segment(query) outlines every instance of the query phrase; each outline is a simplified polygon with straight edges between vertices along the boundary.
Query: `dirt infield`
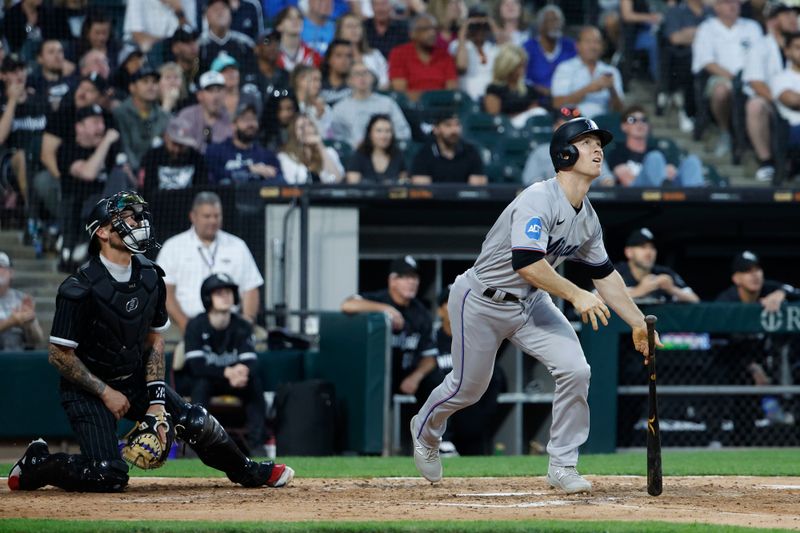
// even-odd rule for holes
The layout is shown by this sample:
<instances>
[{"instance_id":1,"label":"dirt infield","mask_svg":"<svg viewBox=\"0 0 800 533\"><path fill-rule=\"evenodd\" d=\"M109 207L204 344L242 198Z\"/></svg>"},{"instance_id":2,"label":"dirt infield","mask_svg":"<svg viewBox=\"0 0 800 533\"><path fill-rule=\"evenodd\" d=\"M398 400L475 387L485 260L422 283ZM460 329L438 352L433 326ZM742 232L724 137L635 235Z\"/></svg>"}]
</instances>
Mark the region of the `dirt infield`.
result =
<instances>
[{"instance_id":1,"label":"dirt infield","mask_svg":"<svg viewBox=\"0 0 800 533\"><path fill-rule=\"evenodd\" d=\"M28 493L10 493L4 478L0 490L0 518L33 518L138 520L156 514L162 519L227 521L258 520L488 520L511 519L624 520L655 520L673 522L693 522L793 529L800 530L800 519L797 512L800 499L800 478L744 477L669 477L664 479L664 494L656 498L646 495L644 478L633 476L586 476L595 484L592 495L566 496L548 488L543 478L452 478L435 485L413 478L333 479L297 479L286 489L243 489L222 479L132 478L129 489L123 494L76 494L50 488Z\"/></svg>"}]
</instances>

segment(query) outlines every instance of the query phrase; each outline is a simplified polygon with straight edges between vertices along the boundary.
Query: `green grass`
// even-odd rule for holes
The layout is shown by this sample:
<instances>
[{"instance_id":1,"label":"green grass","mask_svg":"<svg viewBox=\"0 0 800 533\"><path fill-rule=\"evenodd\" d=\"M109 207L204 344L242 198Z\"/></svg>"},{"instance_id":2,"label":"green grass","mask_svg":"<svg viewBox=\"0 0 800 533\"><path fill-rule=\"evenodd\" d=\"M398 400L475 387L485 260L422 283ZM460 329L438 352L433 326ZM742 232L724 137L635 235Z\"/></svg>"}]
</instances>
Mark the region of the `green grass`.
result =
<instances>
[{"instance_id":1,"label":"green grass","mask_svg":"<svg viewBox=\"0 0 800 533\"><path fill-rule=\"evenodd\" d=\"M34 531L38 533L119 533L131 531L153 533L212 532L226 533L251 532L343 532L366 533L400 533L413 532L454 533L466 531L474 533L587 533L611 531L618 533L713 533L777 532L789 530L751 528L697 524L675 524L660 522L615 522L499 521L484 522L472 521L446 522L303 522L296 523L276 522L269 523L241 522L210 523L206 522L149 521L144 525L140 522L94 521L21 520L0 520L0 533L7 532Z\"/></svg>"},{"instance_id":2,"label":"green grass","mask_svg":"<svg viewBox=\"0 0 800 533\"><path fill-rule=\"evenodd\" d=\"M668 451L663 453L663 471L665 476L714 475L800 476L800 452L795 449L768 449L770 450L722 451ZM418 476L410 457L289 457L279 459L293 466L299 478L396 477ZM445 475L449 477L494 477L544 475L547 465L547 456L497 456L493 457L463 457L449 458L444 461ZM646 463L644 451L628 453L584 455L580 458L579 468L582 473L593 475L646 475ZM205 466L197 459L169 461L163 468L156 471L131 470L133 476L193 477L225 477L222 473ZM11 469L11 464L0 464L0 475L4 475Z\"/></svg>"}]
</instances>

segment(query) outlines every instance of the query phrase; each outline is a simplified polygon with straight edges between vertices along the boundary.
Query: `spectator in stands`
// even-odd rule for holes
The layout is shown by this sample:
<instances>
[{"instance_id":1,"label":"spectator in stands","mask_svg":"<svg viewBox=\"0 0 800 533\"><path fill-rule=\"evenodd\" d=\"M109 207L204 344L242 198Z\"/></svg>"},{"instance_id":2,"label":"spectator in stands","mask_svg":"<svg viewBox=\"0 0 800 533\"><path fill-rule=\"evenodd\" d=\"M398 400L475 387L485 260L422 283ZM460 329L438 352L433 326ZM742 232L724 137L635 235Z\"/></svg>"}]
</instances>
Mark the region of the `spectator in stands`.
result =
<instances>
[{"instance_id":1,"label":"spectator in stands","mask_svg":"<svg viewBox=\"0 0 800 533\"><path fill-rule=\"evenodd\" d=\"M238 32L246 35L251 39L255 41L258 35L264 31L264 19L261 4L259 0L230 0L229 3L231 10L231 29Z\"/></svg>"},{"instance_id":2,"label":"spectator in stands","mask_svg":"<svg viewBox=\"0 0 800 533\"><path fill-rule=\"evenodd\" d=\"M344 170L337 152L331 147L326 147L318 130L313 120L303 114L298 114L288 128L288 136L287 141L278 155L284 180L290 184L323 183L336 183L342 180L344 174Z\"/></svg>"},{"instance_id":3,"label":"spectator in stands","mask_svg":"<svg viewBox=\"0 0 800 533\"><path fill-rule=\"evenodd\" d=\"M459 29L457 40L449 43L449 52L455 58L456 68L459 75L459 87L475 101L479 101L486 91L486 87L492 82L492 67L498 52L498 47L492 42L493 36L487 13L480 5L469 9L468 16Z\"/></svg>"},{"instance_id":4,"label":"spectator in stands","mask_svg":"<svg viewBox=\"0 0 800 533\"><path fill-rule=\"evenodd\" d=\"M698 157L692 154L685 156L677 168L666 160L665 155L659 150L650 145L650 126L646 111L640 106L634 105L626 109L622 116L621 128L626 139L619 139L607 157L609 165L619 185L629 187L662 186L665 182L684 187L695 187L703 185L702 164Z\"/></svg>"},{"instance_id":5,"label":"spectator in stands","mask_svg":"<svg viewBox=\"0 0 800 533\"><path fill-rule=\"evenodd\" d=\"M322 55L326 53L329 44L333 40L335 29L335 24L331 17L332 13L332 0L308 0L308 7L302 30L301 37L302 41Z\"/></svg>"},{"instance_id":6,"label":"spectator in stands","mask_svg":"<svg viewBox=\"0 0 800 533\"><path fill-rule=\"evenodd\" d=\"M279 12L275 20L275 28L280 34L280 57L277 64L289 72L293 71L297 65L304 65L321 66L322 56L314 49L301 40L304 25L303 16L299 9L293 6L288 6Z\"/></svg>"},{"instance_id":7,"label":"spectator in stands","mask_svg":"<svg viewBox=\"0 0 800 533\"><path fill-rule=\"evenodd\" d=\"M199 46L200 70L204 72L210 69L212 62L223 52L235 59L240 66L243 75L248 76L255 73L256 69L253 54L254 42L250 37L231 28L232 18L229 0L209 0L206 12L207 29L200 35Z\"/></svg>"},{"instance_id":8,"label":"spectator in stands","mask_svg":"<svg viewBox=\"0 0 800 533\"><path fill-rule=\"evenodd\" d=\"M656 30L663 20L663 14L656 12L652 12L649 0L620 0L620 12L623 30L626 41L625 51L626 55L625 61L631 61L634 53L641 50L647 51L649 72L652 80L658 83L660 79L659 52L659 45L656 34Z\"/></svg>"},{"instance_id":9,"label":"spectator in stands","mask_svg":"<svg viewBox=\"0 0 800 533\"><path fill-rule=\"evenodd\" d=\"M458 38L458 31L460 27L466 20L468 14L468 10L464 0L430 0L428 5L427 12L434 17L436 24L436 37L435 46L448 49L449 45Z\"/></svg>"},{"instance_id":10,"label":"spectator in stands","mask_svg":"<svg viewBox=\"0 0 800 533\"><path fill-rule=\"evenodd\" d=\"M256 42L255 52L258 70L255 80L255 84L262 94L265 107L270 98L275 98L275 94L290 88L289 72L278 64L281 52L279 47L281 38L280 34L274 30L266 30L260 34Z\"/></svg>"},{"instance_id":11,"label":"spectator in stands","mask_svg":"<svg viewBox=\"0 0 800 533\"><path fill-rule=\"evenodd\" d=\"M189 320L205 311L201 298L200 289L204 280L212 274L227 274L239 286L239 315L252 324L258 315L260 297L259 289L264 283L255 261L246 243L238 237L222 230L223 215L220 197L212 192L200 192L195 196L189 217L192 225L189 229L166 240L156 260L166 273L164 279L167 291L166 304L171 322L184 334Z\"/></svg>"},{"instance_id":12,"label":"spectator in stands","mask_svg":"<svg viewBox=\"0 0 800 533\"><path fill-rule=\"evenodd\" d=\"M322 80L321 71L316 67L305 65L299 65L292 73L292 87L299 106L300 112L308 116L315 124L317 130L326 136L330 129L332 112L331 107L321 98Z\"/></svg>"},{"instance_id":13,"label":"spectator in stands","mask_svg":"<svg viewBox=\"0 0 800 533\"><path fill-rule=\"evenodd\" d=\"M781 117L787 121L790 127L788 145L795 148L800 146L800 33L795 32L787 35L785 40L787 63L786 68L775 77L770 83L772 94L776 102Z\"/></svg>"},{"instance_id":14,"label":"spectator in stands","mask_svg":"<svg viewBox=\"0 0 800 533\"><path fill-rule=\"evenodd\" d=\"M93 73L97 73L102 78L107 81L108 81L111 75L111 71L108 56L100 50L93 49L86 52L79 61L79 75L83 77L89 76Z\"/></svg>"},{"instance_id":15,"label":"spectator in stands","mask_svg":"<svg viewBox=\"0 0 800 533\"><path fill-rule=\"evenodd\" d=\"M173 112L180 101L185 100L188 96L188 92L184 84L183 71L177 63L170 62L164 64L158 69L159 79L158 90L159 94L158 98L160 107L164 112L169 113Z\"/></svg>"},{"instance_id":16,"label":"spectator in stands","mask_svg":"<svg viewBox=\"0 0 800 533\"><path fill-rule=\"evenodd\" d=\"M396 102L390 97L372 92L373 79L372 74L366 65L362 63L355 63L349 73L349 85L352 90L352 94L342 100L334 106L331 116L330 137L334 139L347 142L354 147L359 145L365 137L366 127L372 116L380 114L389 116L398 140L407 140L411 138L411 129L402 111Z\"/></svg>"},{"instance_id":17,"label":"spectator in stands","mask_svg":"<svg viewBox=\"0 0 800 533\"><path fill-rule=\"evenodd\" d=\"M389 57L389 73L392 90L404 93L411 101L417 101L423 92L429 90L452 89L457 88L457 73L454 60L445 49L436 47L436 21L431 15L423 14L415 17L412 21L410 27L411 42L400 45L393 49Z\"/></svg>"},{"instance_id":18,"label":"spectator in stands","mask_svg":"<svg viewBox=\"0 0 800 533\"><path fill-rule=\"evenodd\" d=\"M556 172L553 166L549 148L549 143L545 142L538 145L527 158L522 174L521 180L523 184L527 185L555 177ZM580 112L577 108L569 107L562 107L552 112L553 121L552 128L553 132L565 122L581 116ZM593 181L592 185L610 186L615 184L614 177L608 167L607 160L604 158L601 171L601 176Z\"/></svg>"},{"instance_id":19,"label":"spectator in stands","mask_svg":"<svg viewBox=\"0 0 800 533\"><path fill-rule=\"evenodd\" d=\"M575 42L569 37L563 36L564 14L558 6L553 4L548 4L539 11L536 19L537 35L526 42L524 47L528 55L528 61L526 73L526 81L534 86L537 91L544 96L541 103L548 104L550 99L553 74L558 65L576 56Z\"/></svg>"},{"instance_id":20,"label":"spectator in stands","mask_svg":"<svg viewBox=\"0 0 800 533\"><path fill-rule=\"evenodd\" d=\"M508 43L521 47L530 39L530 33L525 13L519 0L500 0L495 2L492 14L493 20L496 27L495 32L497 43L502 45Z\"/></svg>"},{"instance_id":21,"label":"spectator in stands","mask_svg":"<svg viewBox=\"0 0 800 533\"><path fill-rule=\"evenodd\" d=\"M118 66L111 76L110 82L114 89L114 95L117 100L124 100L128 95L130 80L134 73L138 71L145 66L146 59L145 55L138 45L130 44L125 44L120 51L118 57Z\"/></svg>"},{"instance_id":22,"label":"spectator in stands","mask_svg":"<svg viewBox=\"0 0 800 533\"><path fill-rule=\"evenodd\" d=\"M738 0L714 0L715 16L704 21L697 29L693 43L692 54L692 73L697 74L704 70L709 76L704 95L710 98L711 112L721 132L715 150L715 154L720 158L731 151L730 119L733 84L733 80L742 70L747 62L749 54L763 37L760 26L752 20L739 18L740 5Z\"/></svg>"},{"instance_id":23,"label":"spectator in stands","mask_svg":"<svg viewBox=\"0 0 800 533\"><path fill-rule=\"evenodd\" d=\"M106 129L102 108L95 104L90 106L80 108L76 111L73 136L67 137L57 150L57 160L62 196L59 212L62 216L62 228L63 242L59 267L61 271L71 273L86 257L89 248L86 244L78 245L84 235L84 214L89 212L99 198L108 196L131 186L120 172L113 172L119 154L122 150L118 142L120 135L116 129Z\"/></svg>"},{"instance_id":24,"label":"spectator in stands","mask_svg":"<svg viewBox=\"0 0 800 533\"><path fill-rule=\"evenodd\" d=\"M731 266L733 285L718 295L715 301L724 302L759 303L767 312L777 312L785 300L794 301L800 299L800 291L790 285L771 280L765 280L764 273L757 255L747 250L736 255L733 260Z\"/></svg>"},{"instance_id":25,"label":"spectator in stands","mask_svg":"<svg viewBox=\"0 0 800 533\"><path fill-rule=\"evenodd\" d=\"M350 42L342 40L334 40L327 48L321 69L322 81L320 96L327 105L332 106L351 94L351 90L347 83L350 70L353 64L354 55Z\"/></svg>"},{"instance_id":26,"label":"spectator in stands","mask_svg":"<svg viewBox=\"0 0 800 533\"><path fill-rule=\"evenodd\" d=\"M436 358L438 350L434 342L432 318L427 308L417 297L419 286L419 273L416 261L410 255L392 261L388 278L388 289L371 292L365 292L347 298L341 305L342 312L349 313L382 312L391 318L393 341L391 377L392 382L391 389L393 393L412 394L430 392L436 385L426 387L425 380L428 375L437 368Z\"/></svg>"},{"instance_id":27,"label":"spectator in stands","mask_svg":"<svg viewBox=\"0 0 800 533\"><path fill-rule=\"evenodd\" d=\"M433 138L418 151L414 158L411 169L412 183L422 185L447 182L460 183L467 183L471 185L485 185L489 182L483 171L483 163L476 148L462 139L462 127L458 115L454 113L443 113L437 117L433 130Z\"/></svg>"},{"instance_id":28,"label":"spectator in stands","mask_svg":"<svg viewBox=\"0 0 800 533\"><path fill-rule=\"evenodd\" d=\"M163 191L184 189L201 186L207 184L207 171L205 159L197 149L197 140L190 135L190 124L184 119L172 116L164 132L163 142L160 146L149 149L142 158L139 178L144 195L149 198L154 198L156 193Z\"/></svg>"},{"instance_id":29,"label":"spectator in stands","mask_svg":"<svg viewBox=\"0 0 800 533\"><path fill-rule=\"evenodd\" d=\"M353 14L348 14L343 16L337 21L335 39L343 40L352 44L353 63L363 63L372 73L375 78L377 88L383 90L389 88L388 65L385 56L378 50L369 46L364 28L359 17Z\"/></svg>"},{"instance_id":30,"label":"spectator in stands","mask_svg":"<svg viewBox=\"0 0 800 533\"><path fill-rule=\"evenodd\" d=\"M703 0L688 0L670 8L664 16L663 33L667 41L667 52L664 60L668 62L667 80L665 84L669 92L679 90L682 97L678 99L680 103L678 112L679 116L679 126L682 132L692 132L694 128L695 106L694 79L692 73L692 45L698 26L707 18L713 15L711 8L705 5Z\"/></svg>"},{"instance_id":31,"label":"spectator in stands","mask_svg":"<svg viewBox=\"0 0 800 533\"><path fill-rule=\"evenodd\" d=\"M218 185L236 185L252 181L258 181L267 184L278 184L283 183L280 164L274 153L266 149L257 142L259 130L258 111L253 104L242 102L234 115L234 135L221 143L209 145L206 154L209 171L209 182Z\"/></svg>"},{"instance_id":32,"label":"spectator in stands","mask_svg":"<svg viewBox=\"0 0 800 533\"><path fill-rule=\"evenodd\" d=\"M192 403L207 406L212 396L223 394L238 397L244 406L247 431L246 443L249 456L264 455L264 435L266 412L263 387L260 376L254 342L253 325L233 310L239 299L239 287L227 273L213 274L204 280L201 287L201 296L205 311L188 321L184 337L185 343L185 364L183 374L187 381L185 389L180 392L190 394Z\"/></svg>"},{"instance_id":33,"label":"spectator in stands","mask_svg":"<svg viewBox=\"0 0 800 533\"><path fill-rule=\"evenodd\" d=\"M170 42L170 47L174 60L180 67L182 71L183 83L188 93L193 94L197 93L197 87L196 80L200 73L199 58L199 33L190 26L182 26L174 33Z\"/></svg>"},{"instance_id":34,"label":"spectator in stands","mask_svg":"<svg viewBox=\"0 0 800 533\"><path fill-rule=\"evenodd\" d=\"M7 9L3 18L3 34L9 46L9 52L18 54L25 59L32 59L39 42L44 39L52 39L65 40L70 38L69 29L64 18L56 16L54 8L43 5L43 0L22 0Z\"/></svg>"},{"instance_id":35,"label":"spectator in stands","mask_svg":"<svg viewBox=\"0 0 800 533\"><path fill-rule=\"evenodd\" d=\"M299 113L299 106L296 99L291 91L283 90L276 96L267 101L265 106L263 134L263 142L266 147L271 150L277 150L284 145L288 138L289 127L292 123L294 119Z\"/></svg>"},{"instance_id":36,"label":"spectator in stands","mask_svg":"<svg viewBox=\"0 0 800 533\"><path fill-rule=\"evenodd\" d=\"M183 109L178 116L188 121L190 125L190 134L198 143L198 150L204 154L209 143L214 142L221 142L231 136L233 131L230 117L224 105L224 93L225 79L219 72L209 71L200 76L199 83L200 89L197 94L198 103Z\"/></svg>"},{"instance_id":37,"label":"spectator in stands","mask_svg":"<svg viewBox=\"0 0 800 533\"><path fill-rule=\"evenodd\" d=\"M741 17L753 20L759 24L763 30L767 27L768 7L770 6L771 2L767 0L741 0Z\"/></svg>"},{"instance_id":38,"label":"spectator in stands","mask_svg":"<svg viewBox=\"0 0 800 533\"><path fill-rule=\"evenodd\" d=\"M66 61L64 57L64 50L60 41L53 39L42 41L38 51L36 60L39 66L39 70L29 78L28 85L34 88L36 93L46 98L52 110L56 110L61 100L67 93L76 81L75 77L71 75L76 66Z\"/></svg>"},{"instance_id":39,"label":"spectator in stands","mask_svg":"<svg viewBox=\"0 0 800 533\"><path fill-rule=\"evenodd\" d=\"M19 351L35 348L44 344L44 335L40 324L36 317L35 304L32 296L10 287L14 277L14 268L9 256L5 251L0 251L0 351Z\"/></svg>"},{"instance_id":40,"label":"spectator in stands","mask_svg":"<svg viewBox=\"0 0 800 533\"><path fill-rule=\"evenodd\" d=\"M622 276L630 296L638 303L668 303L677 302L698 303L700 299L678 274L669 268L656 264L657 250L654 244L654 234L647 228L639 228L630 234L625 244L624 252L626 261L618 262L615 266L616 271Z\"/></svg>"},{"instance_id":41,"label":"spectator in stands","mask_svg":"<svg viewBox=\"0 0 800 533\"><path fill-rule=\"evenodd\" d=\"M785 68L791 69L791 65L783 58L788 55L788 46L785 46L785 36L798 31L798 16L795 10L782 3L778 3L770 6L767 18L767 34L757 43L756 48L749 53L747 62L744 67L742 78L749 86L751 93L746 105L746 123L748 135L759 163L755 176L757 181L771 181L775 173L775 164L772 156L770 123L773 111L773 98L770 87Z\"/></svg>"},{"instance_id":42,"label":"spectator in stands","mask_svg":"<svg viewBox=\"0 0 800 533\"><path fill-rule=\"evenodd\" d=\"M547 114L547 111L538 104L540 95L533 85L526 83L525 74L528 58L524 49L512 44L506 44L501 47L494 61L492 82L487 88L483 101L483 105L486 112L493 115L503 114L512 119L512 124L519 128L523 127L527 119L538 114Z\"/></svg>"},{"instance_id":43,"label":"spectator in stands","mask_svg":"<svg viewBox=\"0 0 800 533\"><path fill-rule=\"evenodd\" d=\"M239 64L233 57L223 52L215 58L211 65L211 70L221 73L225 79L224 94L223 99L224 105L230 116L233 116L241 103L247 103L254 106L260 114L262 110L262 104L261 97L256 86L251 83L242 84Z\"/></svg>"},{"instance_id":44,"label":"spectator in stands","mask_svg":"<svg viewBox=\"0 0 800 533\"><path fill-rule=\"evenodd\" d=\"M117 128L121 135L121 141L127 160L134 172L138 172L141 158L144 154L163 133L169 119L169 115L158 106L158 82L160 76L158 72L148 67L144 67L132 75L129 87L130 97L115 109L113 113Z\"/></svg>"},{"instance_id":45,"label":"spectator in stands","mask_svg":"<svg viewBox=\"0 0 800 533\"><path fill-rule=\"evenodd\" d=\"M197 3L193 0L139 0L135 2L129 2L126 9L123 29L125 41L134 41L144 52L149 52L155 44L172 36L179 27L186 25L197 27L198 23L197 10ZM209 5L214 1L210 0Z\"/></svg>"},{"instance_id":46,"label":"spectator in stands","mask_svg":"<svg viewBox=\"0 0 800 533\"><path fill-rule=\"evenodd\" d=\"M375 183L394 184L405 181L407 177L404 157L395 144L395 137L390 116L383 114L375 114L370 117L364 135L363 140L352 154L346 166L346 181L351 184L366 183Z\"/></svg>"},{"instance_id":47,"label":"spectator in stands","mask_svg":"<svg viewBox=\"0 0 800 533\"><path fill-rule=\"evenodd\" d=\"M104 11L91 9L87 12L81 27L81 34L77 46L75 57L81 57L91 50L97 50L103 53L107 57L114 60L114 64L109 66L116 68L116 58L119 51L117 41L112 38L112 22L110 17Z\"/></svg>"},{"instance_id":48,"label":"spectator in stands","mask_svg":"<svg viewBox=\"0 0 800 533\"><path fill-rule=\"evenodd\" d=\"M373 17L366 20L364 24L367 41L370 47L378 50L385 58L389 58L392 50L399 45L406 43L409 39L409 31L406 21L393 18L393 9L391 0L372 0L371 5L373 13Z\"/></svg>"},{"instance_id":49,"label":"spectator in stands","mask_svg":"<svg viewBox=\"0 0 800 533\"><path fill-rule=\"evenodd\" d=\"M577 105L584 115L590 118L611 111L622 111L624 96L621 77L618 69L600 60L603 45L600 33L595 27L587 26L580 30L577 46L578 56L560 63L556 68L553 77L551 89L553 108L568 105Z\"/></svg>"}]
</instances>

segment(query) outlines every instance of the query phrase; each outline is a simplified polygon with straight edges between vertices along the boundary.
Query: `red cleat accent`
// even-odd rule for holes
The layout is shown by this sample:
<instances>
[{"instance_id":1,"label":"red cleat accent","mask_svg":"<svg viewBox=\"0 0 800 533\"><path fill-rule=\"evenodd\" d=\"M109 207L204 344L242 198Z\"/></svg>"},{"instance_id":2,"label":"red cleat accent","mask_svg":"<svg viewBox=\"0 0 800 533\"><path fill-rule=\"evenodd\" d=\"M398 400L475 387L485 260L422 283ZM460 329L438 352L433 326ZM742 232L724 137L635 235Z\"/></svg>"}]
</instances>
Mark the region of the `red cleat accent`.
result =
<instances>
[{"instance_id":1,"label":"red cleat accent","mask_svg":"<svg viewBox=\"0 0 800 533\"><path fill-rule=\"evenodd\" d=\"M290 467L284 464L275 464L273 468L267 483L268 486L277 488L288 485L294 477L294 470Z\"/></svg>"}]
</instances>

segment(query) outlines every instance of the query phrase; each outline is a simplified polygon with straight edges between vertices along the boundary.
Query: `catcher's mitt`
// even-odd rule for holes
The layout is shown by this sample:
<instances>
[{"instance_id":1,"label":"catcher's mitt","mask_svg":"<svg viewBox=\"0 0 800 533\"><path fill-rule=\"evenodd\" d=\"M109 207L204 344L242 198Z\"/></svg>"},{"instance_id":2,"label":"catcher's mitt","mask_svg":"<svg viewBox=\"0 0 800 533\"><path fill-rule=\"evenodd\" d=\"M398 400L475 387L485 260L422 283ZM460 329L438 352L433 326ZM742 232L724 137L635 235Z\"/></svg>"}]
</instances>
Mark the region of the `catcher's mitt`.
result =
<instances>
[{"instance_id":1,"label":"catcher's mitt","mask_svg":"<svg viewBox=\"0 0 800 533\"><path fill-rule=\"evenodd\" d=\"M174 439L175 434L170 415L164 412L153 414L146 414L143 420L137 424L126 436L127 441L121 452L124 459L131 464L142 469L153 469L161 467L166 461ZM158 430L162 426L166 431L166 443L162 445Z\"/></svg>"}]
</instances>

